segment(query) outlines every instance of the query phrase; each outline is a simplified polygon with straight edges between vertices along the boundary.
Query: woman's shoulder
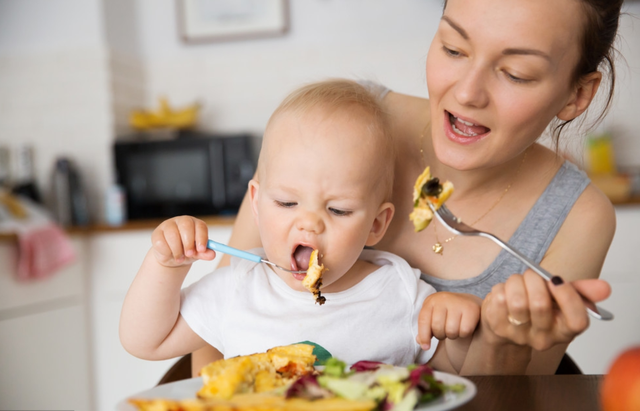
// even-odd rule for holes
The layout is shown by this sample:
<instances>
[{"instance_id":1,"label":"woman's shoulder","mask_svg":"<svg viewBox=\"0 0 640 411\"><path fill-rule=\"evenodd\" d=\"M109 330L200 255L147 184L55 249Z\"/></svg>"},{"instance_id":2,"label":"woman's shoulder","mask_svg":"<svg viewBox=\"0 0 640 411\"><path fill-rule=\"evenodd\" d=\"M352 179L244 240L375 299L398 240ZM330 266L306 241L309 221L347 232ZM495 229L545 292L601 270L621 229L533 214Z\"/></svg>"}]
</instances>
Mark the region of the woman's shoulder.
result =
<instances>
[{"instance_id":1,"label":"woman's shoulder","mask_svg":"<svg viewBox=\"0 0 640 411\"><path fill-rule=\"evenodd\" d=\"M572 224L572 220L576 220L579 226L590 231L594 230L601 236L612 239L616 225L615 209L608 197L592 183L589 183L581 195L576 202L572 210L567 217L568 223Z\"/></svg>"},{"instance_id":2,"label":"woman's shoulder","mask_svg":"<svg viewBox=\"0 0 640 411\"><path fill-rule=\"evenodd\" d=\"M584 188L579 194L567 216L565 223L569 231L582 230L590 231L594 229L606 237L612 237L615 230L615 210L612 203L607 196L590 181L586 173L577 166L568 160L564 160L562 165L554 180L560 190L570 186L576 189Z\"/></svg>"},{"instance_id":3,"label":"woman's shoulder","mask_svg":"<svg viewBox=\"0 0 640 411\"><path fill-rule=\"evenodd\" d=\"M562 265L567 267L566 279L571 280L586 278L597 278L600 274L604 261L615 232L616 226L615 210L610 200L594 185L589 183L580 195L564 221L545 258L557 259L564 258Z\"/></svg>"}]
</instances>

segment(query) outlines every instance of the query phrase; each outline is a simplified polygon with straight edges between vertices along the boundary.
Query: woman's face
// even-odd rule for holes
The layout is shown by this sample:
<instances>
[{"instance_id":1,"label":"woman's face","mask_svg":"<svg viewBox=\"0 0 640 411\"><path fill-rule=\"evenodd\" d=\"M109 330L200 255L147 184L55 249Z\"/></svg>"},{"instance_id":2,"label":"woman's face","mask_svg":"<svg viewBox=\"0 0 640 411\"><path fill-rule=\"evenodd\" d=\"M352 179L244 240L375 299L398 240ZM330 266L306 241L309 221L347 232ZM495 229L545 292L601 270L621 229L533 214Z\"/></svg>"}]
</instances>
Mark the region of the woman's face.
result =
<instances>
[{"instance_id":1,"label":"woman's face","mask_svg":"<svg viewBox=\"0 0 640 411\"><path fill-rule=\"evenodd\" d=\"M441 162L456 169L465 170L493 167L513 159L537 139L549 123L575 96L572 75L579 58L579 42L582 29L582 10L578 0L449 0L427 57L427 79L432 112L433 142L436 155Z\"/></svg>"}]
</instances>

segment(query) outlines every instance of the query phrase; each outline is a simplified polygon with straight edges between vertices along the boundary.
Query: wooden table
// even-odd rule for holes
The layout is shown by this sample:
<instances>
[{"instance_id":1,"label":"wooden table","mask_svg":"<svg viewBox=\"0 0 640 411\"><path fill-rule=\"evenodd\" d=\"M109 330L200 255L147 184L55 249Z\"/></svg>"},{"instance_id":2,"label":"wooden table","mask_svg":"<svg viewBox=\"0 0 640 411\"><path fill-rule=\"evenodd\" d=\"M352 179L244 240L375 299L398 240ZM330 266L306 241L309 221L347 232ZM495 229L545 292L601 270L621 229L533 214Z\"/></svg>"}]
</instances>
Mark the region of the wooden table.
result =
<instances>
[{"instance_id":1,"label":"wooden table","mask_svg":"<svg viewBox=\"0 0 640 411\"><path fill-rule=\"evenodd\" d=\"M550 411L556 410L567 411L600 411L599 396L599 387L602 379L602 375L554 375L550 376L482 376L466 377L477 386L477 394L471 401L456 409L456 411Z\"/></svg>"}]
</instances>

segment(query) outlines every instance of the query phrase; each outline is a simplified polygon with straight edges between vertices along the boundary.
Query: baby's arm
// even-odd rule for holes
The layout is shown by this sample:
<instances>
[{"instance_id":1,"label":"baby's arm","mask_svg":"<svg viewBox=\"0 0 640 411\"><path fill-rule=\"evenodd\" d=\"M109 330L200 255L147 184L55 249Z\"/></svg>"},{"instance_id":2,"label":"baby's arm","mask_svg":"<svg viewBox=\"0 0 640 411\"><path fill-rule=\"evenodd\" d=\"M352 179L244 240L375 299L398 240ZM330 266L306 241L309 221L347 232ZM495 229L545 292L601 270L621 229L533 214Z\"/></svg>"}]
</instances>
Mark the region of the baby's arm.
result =
<instances>
[{"instance_id":1,"label":"baby's arm","mask_svg":"<svg viewBox=\"0 0 640 411\"><path fill-rule=\"evenodd\" d=\"M215 251L207 249L208 229L204 222L192 217L182 216L167 220L155 229L152 235L152 245L126 295L120 319L120 339L123 346L132 355L149 360L158 360L171 358L188 353L203 346L205 342L196 334L191 329L180 315L180 288L193 262L200 259L209 261L215 259Z\"/></svg>"}]
</instances>

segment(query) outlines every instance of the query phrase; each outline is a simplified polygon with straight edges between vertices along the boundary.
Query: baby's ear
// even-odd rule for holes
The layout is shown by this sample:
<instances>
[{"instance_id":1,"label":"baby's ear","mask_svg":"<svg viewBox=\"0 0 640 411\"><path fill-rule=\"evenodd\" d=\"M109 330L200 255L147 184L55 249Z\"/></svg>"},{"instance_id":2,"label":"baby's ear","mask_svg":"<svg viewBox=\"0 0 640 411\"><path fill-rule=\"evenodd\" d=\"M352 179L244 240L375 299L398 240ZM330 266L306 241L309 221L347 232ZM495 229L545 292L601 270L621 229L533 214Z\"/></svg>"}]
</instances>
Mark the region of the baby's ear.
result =
<instances>
[{"instance_id":1,"label":"baby's ear","mask_svg":"<svg viewBox=\"0 0 640 411\"><path fill-rule=\"evenodd\" d=\"M258 198L259 184L257 180L251 179L248 184L249 193L251 208L256 224L258 223Z\"/></svg>"},{"instance_id":2,"label":"baby's ear","mask_svg":"<svg viewBox=\"0 0 640 411\"><path fill-rule=\"evenodd\" d=\"M379 242L385 234L388 227L393 217L395 209L393 204L389 202L385 202L379 207L378 212L375 219L372 224L371 229L365 244L367 246L373 246Z\"/></svg>"}]
</instances>

